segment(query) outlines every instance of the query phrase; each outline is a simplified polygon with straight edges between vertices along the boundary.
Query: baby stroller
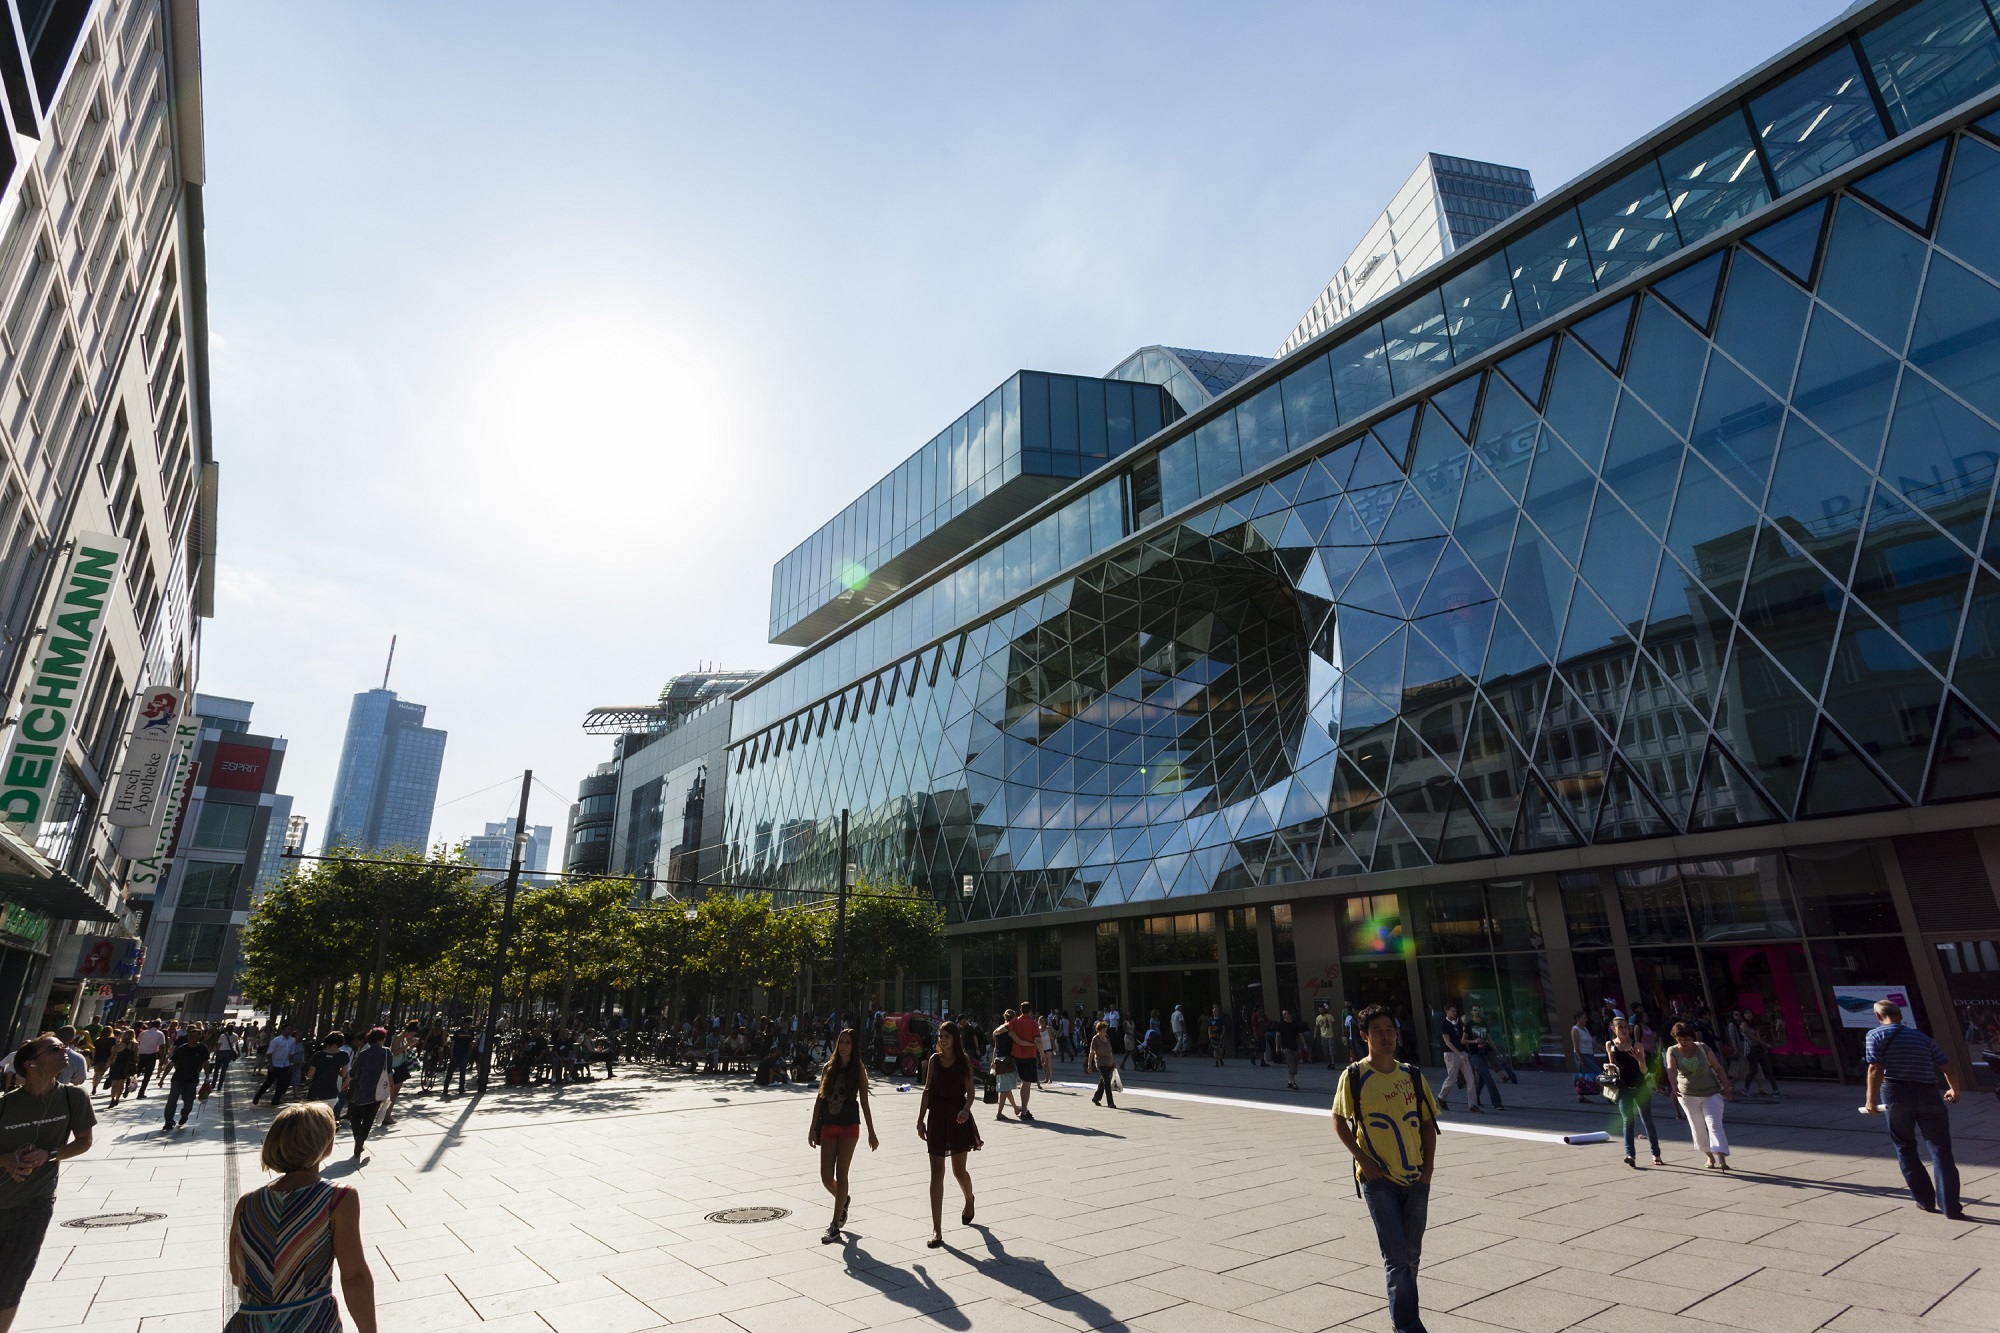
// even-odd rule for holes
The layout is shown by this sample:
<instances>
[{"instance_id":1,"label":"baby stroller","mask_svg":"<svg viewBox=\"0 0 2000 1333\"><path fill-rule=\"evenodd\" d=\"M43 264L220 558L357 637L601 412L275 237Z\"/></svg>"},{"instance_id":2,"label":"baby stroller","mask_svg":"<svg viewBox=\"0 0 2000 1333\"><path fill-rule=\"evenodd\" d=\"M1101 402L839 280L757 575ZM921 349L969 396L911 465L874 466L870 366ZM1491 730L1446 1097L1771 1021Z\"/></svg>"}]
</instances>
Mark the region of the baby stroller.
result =
<instances>
[{"instance_id":1,"label":"baby stroller","mask_svg":"<svg viewBox=\"0 0 2000 1333\"><path fill-rule=\"evenodd\" d=\"M1163 1072L1167 1069L1165 1054L1171 1040L1162 1032L1155 1031L1148 1034L1145 1040L1139 1043L1135 1051L1133 1063L1139 1071L1151 1073Z\"/></svg>"}]
</instances>

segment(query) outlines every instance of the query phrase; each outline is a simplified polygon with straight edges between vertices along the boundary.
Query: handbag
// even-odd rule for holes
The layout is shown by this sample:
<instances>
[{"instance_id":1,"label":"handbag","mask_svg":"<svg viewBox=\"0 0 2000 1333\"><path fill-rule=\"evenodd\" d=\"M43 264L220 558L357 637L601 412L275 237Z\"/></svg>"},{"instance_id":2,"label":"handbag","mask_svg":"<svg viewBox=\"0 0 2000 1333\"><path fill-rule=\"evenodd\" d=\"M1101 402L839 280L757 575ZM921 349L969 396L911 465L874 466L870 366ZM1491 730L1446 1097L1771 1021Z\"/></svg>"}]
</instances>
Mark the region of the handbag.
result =
<instances>
[{"instance_id":1,"label":"handbag","mask_svg":"<svg viewBox=\"0 0 2000 1333\"><path fill-rule=\"evenodd\" d=\"M824 1097L815 1097L809 1131L809 1139L815 1142L819 1139L822 1127L824 1115Z\"/></svg>"},{"instance_id":2,"label":"handbag","mask_svg":"<svg viewBox=\"0 0 2000 1333\"><path fill-rule=\"evenodd\" d=\"M996 1076L1015 1072L1015 1062L1013 1056L1005 1054L996 1054L992 1062L991 1072Z\"/></svg>"}]
</instances>

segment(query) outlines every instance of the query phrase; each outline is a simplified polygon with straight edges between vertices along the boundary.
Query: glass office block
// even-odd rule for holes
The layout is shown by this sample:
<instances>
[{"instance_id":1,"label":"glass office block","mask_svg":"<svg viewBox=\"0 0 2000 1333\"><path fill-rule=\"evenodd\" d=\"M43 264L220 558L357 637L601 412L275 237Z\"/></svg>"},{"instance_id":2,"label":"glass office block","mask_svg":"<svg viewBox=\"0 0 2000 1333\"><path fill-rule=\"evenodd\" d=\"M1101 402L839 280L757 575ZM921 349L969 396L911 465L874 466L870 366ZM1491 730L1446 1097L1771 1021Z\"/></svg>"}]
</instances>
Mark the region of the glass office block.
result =
<instances>
[{"instance_id":1,"label":"glass office block","mask_svg":"<svg viewBox=\"0 0 2000 1333\"><path fill-rule=\"evenodd\" d=\"M1496 384L1488 391L1473 444L1475 452L1512 497L1519 498L1538 445L1540 419L1521 397L1505 386Z\"/></svg>"},{"instance_id":2,"label":"glass office block","mask_svg":"<svg viewBox=\"0 0 2000 1333\"><path fill-rule=\"evenodd\" d=\"M1326 356L1319 356L1290 371L1280 383L1284 410L1287 447L1295 451L1319 439L1337 426L1338 421L1329 361Z\"/></svg>"},{"instance_id":3,"label":"glass office block","mask_svg":"<svg viewBox=\"0 0 2000 1333\"><path fill-rule=\"evenodd\" d=\"M1566 559L1577 559L1596 481L1589 468L1561 441L1551 441L1538 457L1529 479L1523 509Z\"/></svg>"},{"instance_id":4,"label":"glass office block","mask_svg":"<svg viewBox=\"0 0 2000 1333\"><path fill-rule=\"evenodd\" d=\"M1687 459L1668 534L1667 547L1693 572L1728 611L1735 609L1756 528L1756 511L1722 480L1721 476L1697 456Z\"/></svg>"},{"instance_id":5,"label":"glass office block","mask_svg":"<svg viewBox=\"0 0 2000 1333\"><path fill-rule=\"evenodd\" d=\"M1431 412L1445 417L1462 437L1471 439L1475 411L1479 398L1483 377L1476 374L1457 381L1431 395L1429 405Z\"/></svg>"},{"instance_id":6,"label":"glass office block","mask_svg":"<svg viewBox=\"0 0 2000 1333\"><path fill-rule=\"evenodd\" d=\"M1579 568L1581 576L1604 601L1620 625L1644 627L1657 559L1658 540L1644 530L1630 512L1606 490L1599 490Z\"/></svg>"},{"instance_id":7,"label":"glass office block","mask_svg":"<svg viewBox=\"0 0 2000 1333\"><path fill-rule=\"evenodd\" d=\"M1863 30L1860 40L1896 133L1902 133L2000 83L2000 42L1982 0L1924 0Z\"/></svg>"},{"instance_id":8,"label":"glass office block","mask_svg":"<svg viewBox=\"0 0 2000 1333\"><path fill-rule=\"evenodd\" d=\"M1945 137L1853 183L1854 192L1883 208L1919 233L1928 233L1935 210L1942 169L1951 140Z\"/></svg>"},{"instance_id":9,"label":"glass office block","mask_svg":"<svg viewBox=\"0 0 2000 1333\"><path fill-rule=\"evenodd\" d=\"M1280 387L1273 383L1243 402L1234 412L1243 470L1248 473L1280 458L1287 452L1285 416Z\"/></svg>"},{"instance_id":10,"label":"glass office block","mask_svg":"<svg viewBox=\"0 0 2000 1333\"><path fill-rule=\"evenodd\" d=\"M1692 244L1768 204L1771 198L1748 122L1741 111L1730 111L1660 153L1659 158L1677 228L1685 244Z\"/></svg>"},{"instance_id":11,"label":"glass office block","mask_svg":"<svg viewBox=\"0 0 2000 1333\"><path fill-rule=\"evenodd\" d=\"M1941 673L1948 670L1974 563L1969 555L1882 485L1876 491L1850 587L1870 610Z\"/></svg>"},{"instance_id":12,"label":"glass office block","mask_svg":"<svg viewBox=\"0 0 2000 1333\"><path fill-rule=\"evenodd\" d=\"M1790 75L1764 94L1752 98L1749 107L1780 195L1809 183L1887 141L1886 133L1852 49L1843 44L1801 71Z\"/></svg>"},{"instance_id":13,"label":"glass office block","mask_svg":"<svg viewBox=\"0 0 2000 1333\"><path fill-rule=\"evenodd\" d=\"M1728 251L1724 250L1714 253L1693 265L1659 280L1652 288L1653 294L1661 298L1687 318L1704 333L1711 331L1717 293Z\"/></svg>"},{"instance_id":14,"label":"glass office block","mask_svg":"<svg viewBox=\"0 0 2000 1333\"><path fill-rule=\"evenodd\" d=\"M1717 344L1773 392L1782 395L1789 393L1811 301L1755 256L1738 250L1731 265L1715 338Z\"/></svg>"},{"instance_id":15,"label":"glass office block","mask_svg":"<svg viewBox=\"0 0 2000 1333\"><path fill-rule=\"evenodd\" d=\"M1532 406L1538 407L1542 400L1542 393L1556 340L1548 337L1498 362L1496 369Z\"/></svg>"},{"instance_id":16,"label":"glass office block","mask_svg":"<svg viewBox=\"0 0 2000 1333\"><path fill-rule=\"evenodd\" d=\"M1795 805L1811 742L1816 709L1779 668L1749 637L1739 634L1733 642L1715 722L1715 733L1769 795L1782 815Z\"/></svg>"},{"instance_id":17,"label":"glass office block","mask_svg":"<svg viewBox=\"0 0 2000 1333\"><path fill-rule=\"evenodd\" d=\"M1841 199L1836 209L1818 286L1819 297L1894 351L1901 352L1906 345L1912 314L1927 258L1927 248L1920 239L1850 197Z\"/></svg>"},{"instance_id":18,"label":"glass office block","mask_svg":"<svg viewBox=\"0 0 2000 1333\"><path fill-rule=\"evenodd\" d=\"M1988 416L2000 418L2000 288L1942 254L1932 258L1914 324L1908 360Z\"/></svg>"},{"instance_id":19,"label":"glass office block","mask_svg":"<svg viewBox=\"0 0 2000 1333\"><path fill-rule=\"evenodd\" d=\"M2000 214L2000 152L1967 137L1959 137L1935 236L1939 245L1959 259L1993 278L2000 279L2000 230L1992 220Z\"/></svg>"},{"instance_id":20,"label":"glass office block","mask_svg":"<svg viewBox=\"0 0 2000 1333\"><path fill-rule=\"evenodd\" d=\"M1635 302L1633 298L1626 298L1578 321L1569 328L1570 336L1588 346L1616 374L1622 370L1625 343L1629 332Z\"/></svg>"},{"instance_id":21,"label":"glass office block","mask_svg":"<svg viewBox=\"0 0 2000 1333\"><path fill-rule=\"evenodd\" d=\"M1371 324L1336 346L1328 354L1333 376L1336 403L1341 420L1355 420L1393 397L1381 325Z\"/></svg>"},{"instance_id":22,"label":"glass office block","mask_svg":"<svg viewBox=\"0 0 2000 1333\"><path fill-rule=\"evenodd\" d=\"M1828 200L1821 200L1747 235L1745 244L1773 263L1802 286L1812 286L1830 205Z\"/></svg>"},{"instance_id":23,"label":"glass office block","mask_svg":"<svg viewBox=\"0 0 2000 1333\"><path fill-rule=\"evenodd\" d=\"M1661 302L1649 298L1641 301L1624 374L1625 385L1647 402L1676 433L1686 433L1694 409L1707 356L1707 342Z\"/></svg>"},{"instance_id":24,"label":"glass office block","mask_svg":"<svg viewBox=\"0 0 2000 1333\"><path fill-rule=\"evenodd\" d=\"M1805 557L1800 547L1772 525L1761 528L1749 572L1739 620L1813 698L1818 697L1843 599L1842 590L1820 568Z\"/></svg>"}]
</instances>

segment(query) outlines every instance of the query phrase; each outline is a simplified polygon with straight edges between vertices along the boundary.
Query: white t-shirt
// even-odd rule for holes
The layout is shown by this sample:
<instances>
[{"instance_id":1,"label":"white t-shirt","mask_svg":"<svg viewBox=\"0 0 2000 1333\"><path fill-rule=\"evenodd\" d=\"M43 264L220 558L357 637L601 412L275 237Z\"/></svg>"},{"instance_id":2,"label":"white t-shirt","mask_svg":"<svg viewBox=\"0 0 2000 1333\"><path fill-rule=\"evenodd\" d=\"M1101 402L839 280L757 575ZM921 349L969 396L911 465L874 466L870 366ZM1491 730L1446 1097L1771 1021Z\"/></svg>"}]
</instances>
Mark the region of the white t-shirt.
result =
<instances>
[{"instance_id":1,"label":"white t-shirt","mask_svg":"<svg viewBox=\"0 0 2000 1333\"><path fill-rule=\"evenodd\" d=\"M1572 1030L1572 1037L1580 1054L1593 1055L1597 1052L1595 1038L1589 1030L1581 1026L1574 1026Z\"/></svg>"},{"instance_id":2,"label":"white t-shirt","mask_svg":"<svg viewBox=\"0 0 2000 1333\"><path fill-rule=\"evenodd\" d=\"M268 1044L267 1054L271 1068L289 1067L293 1062L299 1049L297 1039L279 1034L273 1037Z\"/></svg>"},{"instance_id":3,"label":"white t-shirt","mask_svg":"<svg viewBox=\"0 0 2000 1333\"><path fill-rule=\"evenodd\" d=\"M1173 1033L1178 1037L1186 1035L1186 1022L1185 1015L1178 1006L1173 1012L1171 1020Z\"/></svg>"},{"instance_id":4,"label":"white t-shirt","mask_svg":"<svg viewBox=\"0 0 2000 1333\"><path fill-rule=\"evenodd\" d=\"M166 1043L166 1037L163 1031L155 1028L147 1028L140 1031L136 1039L138 1053L143 1056L157 1054Z\"/></svg>"}]
</instances>

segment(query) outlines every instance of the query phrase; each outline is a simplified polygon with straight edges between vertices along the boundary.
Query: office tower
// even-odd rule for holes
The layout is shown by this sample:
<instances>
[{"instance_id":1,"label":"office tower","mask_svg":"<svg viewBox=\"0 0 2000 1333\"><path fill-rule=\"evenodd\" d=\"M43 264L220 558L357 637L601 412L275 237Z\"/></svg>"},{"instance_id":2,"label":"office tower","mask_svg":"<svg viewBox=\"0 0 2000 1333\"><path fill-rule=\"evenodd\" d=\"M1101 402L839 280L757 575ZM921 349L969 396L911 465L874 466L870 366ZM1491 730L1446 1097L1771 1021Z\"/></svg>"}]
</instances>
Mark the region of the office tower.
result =
<instances>
[{"instance_id":1,"label":"office tower","mask_svg":"<svg viewBox=\"0 0 2000 1333\"><path fill-rule=\"evenodd\" d=\"M426 707L402 700L391 690L377 687L354 696L339 763L324 845L325 849L343 846L366 850L403 849L427 850L439 774L448 733L424 726Z\"/></svg>"},{"instance_id":2,"label":"office tower","mask_svg":"<svg viewBox=\"0 0 2000 1333\"><path fill-rule=\"evenodd\" d=\"M733 885L817 894L837 882L842 811L862 874L921 886L951 913L950 947L916 983L953 987L953 1006L991 1014L1000 999L1247 1012L1381 1001L1403 1014L1410 1054L1434 1061L1442 1005L1476 1006L1517 1061L1559 1049L1579 1008L1749 1010L1763 1016L1777 1066L1796 1077L1852 1077L1870 999L1894 991L1968 1072L1967 1021L1991 1012L2000 884L2000 376L2000 31L1983 0L1860 3L1688 110L1101 465L853 613L731 699L726 875Z\"/></svg>"},{"instance_id":3,"label":"office tower","mask_svg":"<svg viewBox=\"0 0 2000 1333\"><path fill-rule=\"evenodd\" d=\"M463 844L463 854L470 863L503 872L510 868L516 825L515 819L510 817L501 823L487 822L484 834L467 838ZM529 834L522 861L523 873L547 871L552 838L552 826L529 825Z\"/></svg>"},{"instance_id":4,"label":"office tower","mask_svg":"<svg viewBox=\"0 0 2000 1333\"><path fill-rule=\"evenodd\" d=\"M1524 169L1431 153L1426 156L1370 227L1278 351L1283 356L1397 286L1444 259L1536 199L1531 174Z\"/></svg>"},{"instance_id":5,"label":"office tower","mask_svg":"<svg viewBox=\"0 0 2000 1333\"><path fill-rule=\"evenodd\" d=\"M0 1046L43 1026L45 1000L68 1005L85 961L132 954L131 914L157 887L156 868L118 854L118 828L105 820L139 691L193 690L200 660L200 620L213 613L217 478L209 408L206 279L201 200L205 170L197 8L158 0L85 0L63 4L15 2L0 10L0 385L7 407L0 415L0 717L30 719L41 753L14 752L23 730L0 730L0 811ZM80 617L72 593L103 612Z\"/></svg>"}]
</instances>

